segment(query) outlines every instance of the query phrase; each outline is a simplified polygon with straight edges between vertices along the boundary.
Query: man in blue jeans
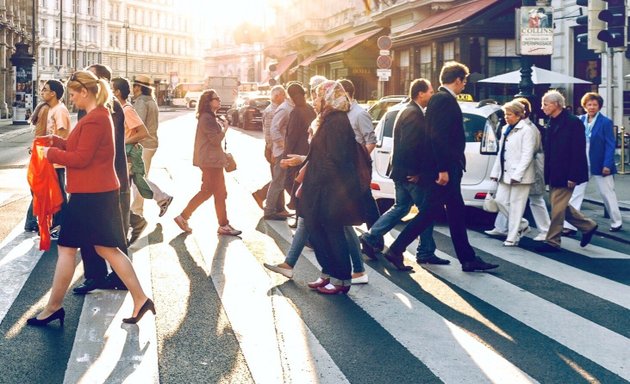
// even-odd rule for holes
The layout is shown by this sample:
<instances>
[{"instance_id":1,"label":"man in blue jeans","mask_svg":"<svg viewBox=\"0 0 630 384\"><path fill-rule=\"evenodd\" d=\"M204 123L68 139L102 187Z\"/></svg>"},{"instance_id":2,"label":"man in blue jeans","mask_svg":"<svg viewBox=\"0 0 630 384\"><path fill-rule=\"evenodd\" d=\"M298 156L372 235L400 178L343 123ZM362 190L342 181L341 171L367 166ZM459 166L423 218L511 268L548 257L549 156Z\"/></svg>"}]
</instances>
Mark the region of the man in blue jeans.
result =
<instances>
[{"instance_id":1,"label":"man in blue jeans","mask_svg":"<svg viewBox=\"0 0 630 384\"><path fill-rule=\"evenodd\" d=\"M421 149L426 138L425 108L434 92L430 82L425 79L416 79L410 85L410 103L398 113L394 126L390 178L395 182L396 200L394 206L379 218L369 231L363 234L360 239L365 253L368 257L375 258L375 252L382 250L382 236L396 225L408 212L412 204L422 207L425 195L418 184L422 172L424 160ZM448 260L437 257L434 253L436 248L432 235L434 225L430 224L420 235L420 244L417 250L417 262L421 264L450 264ZM402 257L392 258L390 254L386 252L385 256L398 270L409 271L412 267L404 265Z\"/></svg>"}]
</instances>

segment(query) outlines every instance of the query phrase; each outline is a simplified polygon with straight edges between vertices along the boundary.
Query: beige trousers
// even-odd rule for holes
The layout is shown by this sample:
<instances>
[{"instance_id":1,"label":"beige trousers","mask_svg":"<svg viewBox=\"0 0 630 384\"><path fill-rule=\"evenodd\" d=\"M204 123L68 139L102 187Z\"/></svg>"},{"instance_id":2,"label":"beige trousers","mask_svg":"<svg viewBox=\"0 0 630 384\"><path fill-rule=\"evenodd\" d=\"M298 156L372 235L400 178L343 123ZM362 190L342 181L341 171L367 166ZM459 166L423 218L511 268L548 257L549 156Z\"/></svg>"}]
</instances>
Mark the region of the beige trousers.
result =
<instances>
[{"instance_id":1,"label":"beige trousers","mask_svg":"<svg viewBox=\"0 0 630 384\"><path fill-rule=\"evenodd\" d=\"M563 228L563 224L565 220L575 227L583 233L590 231L595 227L596 223L591 219L586 217L579 211L569 204L570 199L574 189L551 187L550 191L551 213L551 220L549 230L547 234L546 242L553 246L557 247L561 247L561 237Z\"/></svg>"}]
</instances>

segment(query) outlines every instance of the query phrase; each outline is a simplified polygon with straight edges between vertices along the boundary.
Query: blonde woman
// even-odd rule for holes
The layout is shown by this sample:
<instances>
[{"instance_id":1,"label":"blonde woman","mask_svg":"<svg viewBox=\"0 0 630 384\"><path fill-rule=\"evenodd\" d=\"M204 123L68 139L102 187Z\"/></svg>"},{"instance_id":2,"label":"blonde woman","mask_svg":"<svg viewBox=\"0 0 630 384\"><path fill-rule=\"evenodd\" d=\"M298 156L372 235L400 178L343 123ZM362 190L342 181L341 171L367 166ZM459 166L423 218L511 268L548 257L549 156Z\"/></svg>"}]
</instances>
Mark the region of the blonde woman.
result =
<instances>
[{"instance_id":1,"label":"blonde woman","mask_svg":"<svg viewBox=\"0 0 630 384\"><path fill-rule=\"evenodd\" d=\"M508 234L503 246L517 246L520 238L519 228L531 186L535 181L535 165L533 161L536 150L540 141L540 135L536 127L525 120L525 106L517 101L510 101L502 107L505 114L506 125L504 126L500 144L500 150L491 173L491 179L499 182L496 195L496 201L502 214L508 217Z\"/></svg>"},{"instance_id":2,"label":"blonde woman","mask_svg":"<svg viewBox=\"0 0 630 384\"><path fill-rule=\"evenodd\" d=\"M114 130L109 111L105 104L112 99L108 83L87 71L77 71L71 77L66 84L73 104L87 113L78 123L66 139L53 135L47 136L50 140L50 146L43 149L44 155L49 161L66 166L67 172L67 190L71 193L58 241L58 257L50 296L47 305L36 317L29 319L27 323L34 326L44 326L58 318L63 326L65 314L62 304L66 292L73 276L77 249L86 244L93 244L97 253L107 260L129 290L133 298L134 306L132 317L123 319L123 323L137 323L148 310L155 312L154 304L145 294L140 284L130 261L120 249L125 243L118 191L120 185L114 169Z\"/></svg>"}]
</instances>

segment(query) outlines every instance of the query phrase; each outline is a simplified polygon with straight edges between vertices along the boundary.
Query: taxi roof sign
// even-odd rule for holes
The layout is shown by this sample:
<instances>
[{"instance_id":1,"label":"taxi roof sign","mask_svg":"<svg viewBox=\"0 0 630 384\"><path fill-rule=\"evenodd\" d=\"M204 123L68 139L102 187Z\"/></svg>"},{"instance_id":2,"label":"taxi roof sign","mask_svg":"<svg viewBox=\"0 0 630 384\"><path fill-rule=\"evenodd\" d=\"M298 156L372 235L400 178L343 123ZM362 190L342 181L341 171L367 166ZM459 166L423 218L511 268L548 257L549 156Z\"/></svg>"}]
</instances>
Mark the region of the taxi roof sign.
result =
<instances>
[{"instance_id":1,"label":"taxi roof sign","mask_svg":"<svg viewBox=\"0 0 630 384\"><path fill-rule=\"evenodd\" d=\"M472 96L473 95L467 94L458 94L457 96L457 100L462 101L473 102L474 100Z\"/></svg>"}]
</instances>

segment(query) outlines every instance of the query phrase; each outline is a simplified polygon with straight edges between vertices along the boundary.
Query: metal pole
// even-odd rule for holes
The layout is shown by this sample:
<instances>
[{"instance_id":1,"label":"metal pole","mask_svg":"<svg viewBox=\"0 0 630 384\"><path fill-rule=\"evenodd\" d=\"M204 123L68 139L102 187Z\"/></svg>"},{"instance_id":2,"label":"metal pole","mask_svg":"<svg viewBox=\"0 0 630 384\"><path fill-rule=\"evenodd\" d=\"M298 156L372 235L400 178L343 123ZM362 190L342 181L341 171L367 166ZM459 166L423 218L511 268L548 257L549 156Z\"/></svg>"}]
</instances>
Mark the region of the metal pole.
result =
<instances>
[{"instance_id":1,"label":"metal pole","mask_svg":"<svg viewBox=\"0 0 630 384\"><path fill-rule=\"evenodd\" d=\"M77 26L77 4L78 0L73 0L74 14L74 71L78 70L78 58L77 43L78 39Z\"/></svg>"},{"instance_id":2,"label":"metal pole","mask_svg":"<svg viewBox=\"0 0 630 384\"><path fill-rule=\"evenodd\" d=\"M125 28L125 78L128 78L128 36L129 24L127 18L123 25L124 30Z\"/></svg>"},{"instance_id":3,"label":"metal pole","mask_svg":"<svg viewBox=\"0 0 630 384\"><path fill-rule=\"evenodd\" d=\"M61 71L60 70L63 66L63 0L59 0L60 8L60 20L59 35L60 39L59 46L60 46L59 53L59 72ZM61 77L61 73L59 73L59 77Z\"/></svg>"},{"instance_id":4,"label":"metal pole","mask_svg":"<svg viewBox=\"0 0 630 384\"><path fill-rule=\"evenodd\" d=\"M38 48L36 44L36 16L37 12L36 12L38 4L37 0L32 0L32 54L35 59L33 75L32 82L32 90L33 110L37 104L38 84L37 78L38 72Z\"/></svg>"},{"instance_id":5,"label":"metal pole","mask_svg":"<svg viewBox=\"0 0 630 384\"><path fill-rule=\"evenodd\" d=\"M625 154L626 149L625 146L625 130L623 126L621 126L619 130L621 137L621 145L620 149L621 151L621 155L620 159L621 161L620 170L618 170L618 174L626 174L625 167L625 161L626 163Z\"/></svg>"},{"instance_id":6,"label":"metal pole","mask_svg":"<svg viewBox=\"0 0 630 384\"><path fill-rule=\"evenodd\" d=\"M519 84L519 93L514 96L517 97L523 97L530 101L532 108L532 121L536 121L537 109L538 103L535 102L533 93L534 85L532 81L532 69L533 61L531 56L523 55L521 53L520 59L521 71L521 78ZM536 0L522 0L522 6L536 6ZM520 24L520 20L515 20L518 26Z\"/></svg>"}]
</instances>

